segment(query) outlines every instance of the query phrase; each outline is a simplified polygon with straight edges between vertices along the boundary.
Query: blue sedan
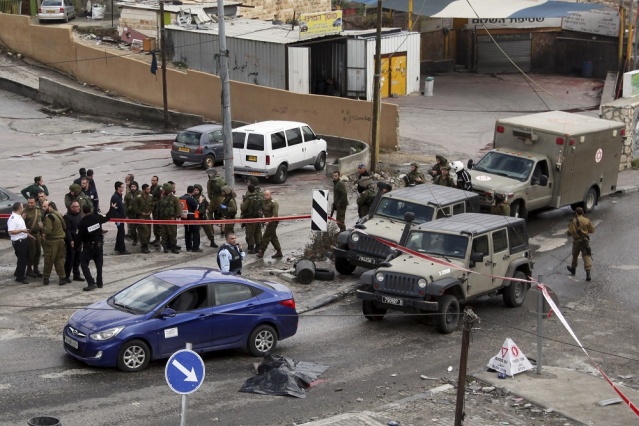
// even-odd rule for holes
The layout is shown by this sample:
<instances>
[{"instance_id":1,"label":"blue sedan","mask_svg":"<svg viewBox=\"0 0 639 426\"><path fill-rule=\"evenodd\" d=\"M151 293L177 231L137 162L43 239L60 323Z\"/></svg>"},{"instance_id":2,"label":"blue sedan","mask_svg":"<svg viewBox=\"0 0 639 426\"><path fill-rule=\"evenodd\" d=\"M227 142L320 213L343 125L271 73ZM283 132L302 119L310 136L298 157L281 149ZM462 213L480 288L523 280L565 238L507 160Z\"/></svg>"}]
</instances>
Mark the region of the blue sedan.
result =
<instances>
[{"instance_id":1,"label":"blue sedan","mask_svg":"<svg viewBox=\"0 0 639 426\"><path fill-rule=\"evenodd\" d=\"M298 318L292 293L286 285L270 282L257 282L238 276L225 274L216 269L204 268L184 268L159 272L146 277L105 300L91 305L74 313L63 331L64 350L71 356L90 365L109 367L117 366L122 371L130 372L144 370L151 360L167 358L190 342L197 353L233 348L247 348L251 355L260 357L271 353L276 347L278 341L292 336L297 332Z\"/></svg>"}]
</instances>

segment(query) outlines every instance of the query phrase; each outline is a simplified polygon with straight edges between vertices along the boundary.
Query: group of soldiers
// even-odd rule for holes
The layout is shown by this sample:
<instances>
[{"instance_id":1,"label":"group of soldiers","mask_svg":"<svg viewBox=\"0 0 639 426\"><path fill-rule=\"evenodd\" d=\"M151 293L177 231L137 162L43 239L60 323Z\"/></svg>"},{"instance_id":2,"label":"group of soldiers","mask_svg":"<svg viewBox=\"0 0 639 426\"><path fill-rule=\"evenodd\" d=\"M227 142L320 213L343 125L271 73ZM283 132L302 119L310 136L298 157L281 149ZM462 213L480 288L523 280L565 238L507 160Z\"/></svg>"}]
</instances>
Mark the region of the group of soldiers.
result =
<instances>
[{"instance_id":1,"label":"group of soldiers","mask_svg":"<svg viewBox=\"0 0 639 426\"><path fill-rule=\"evenodd\" d=\"M271 190L261 191L257 178L249 176L247 190L238 208L237 195L215 169L207 170L208 180L206 184L207 198L204 193L204 187L199 184L188 186L185 195L177 197L175 183L171 181L160 185L158 176L152 176L150 185L145 183L140 187L132 174L127 175L124 182L116 182L107 214L101 216L97 190L90 171L80 168L80 175L70 186L64 197L66 214L60 213L55 203L48 200L50 194L42 176L34 177L34 183L21 190L27 201L27 206L21 212L28 234L25 242L29 248L26 257L26 277L43 278L43 283L48 286L53 268L59 277L59 285L64 285L73 281L89 281L86 290L102 287L103 235L102 225L111 219L116 222L117 230L115 249L117 253L124 255L129 254L124 239L129 238L134 246L139 244L142 253L150 253L149 245L163 248L164 252L180 253L181 247L177 243L177 224L121 223L117 219L174 221L178 219L184 220L186 251L201 252L199 219L234 220L239 213L241 219L273 218L279 216L279 203L272 198ZM270 243L276 251L272 258L282 258L283 254L277 234L278 221L268 221L263 230L264 222L252 221L241 225L245 228L248 253L262 258ZM214 226L205 223L202 227L212 247L216 248ZM223 235L234 234L234 223L228 223L221 226ZM92 277L88 267L90 260L95 260L97 272L96 279ZM39 269L40 257L44 257L43 270ZM151 242L151 233L156 238ZM90 225L82 225L83 220ZM128 230L125 236L125 225Z\"/></svg>"}]
</instances>

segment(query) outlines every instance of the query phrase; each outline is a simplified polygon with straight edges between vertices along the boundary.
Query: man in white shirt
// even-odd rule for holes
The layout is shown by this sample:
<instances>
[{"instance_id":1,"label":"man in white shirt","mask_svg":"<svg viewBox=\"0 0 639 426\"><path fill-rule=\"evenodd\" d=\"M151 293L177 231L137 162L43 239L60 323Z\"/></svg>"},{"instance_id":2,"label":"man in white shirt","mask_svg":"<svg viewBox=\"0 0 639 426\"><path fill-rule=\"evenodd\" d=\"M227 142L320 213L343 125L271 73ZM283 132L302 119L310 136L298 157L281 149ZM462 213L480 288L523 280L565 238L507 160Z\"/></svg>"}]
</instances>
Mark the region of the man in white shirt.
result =
<instances>
[{"instance_id":1,"label":"man in white shirt","mask_svg":"<svg viewBox=\"0 0 639 426\"><path fill-rule=\"evenodd\" d=\"M29 283L26 277L26 270L29 251L29 245L27 239L29 235L23 216L23 205L19 202L15 202L12 207L13 212L7 222L7 229L11 239L15 254L17 258L17 266L14 274L16 278L15 281L25 284Z\"/></svg>"}]
</instances>

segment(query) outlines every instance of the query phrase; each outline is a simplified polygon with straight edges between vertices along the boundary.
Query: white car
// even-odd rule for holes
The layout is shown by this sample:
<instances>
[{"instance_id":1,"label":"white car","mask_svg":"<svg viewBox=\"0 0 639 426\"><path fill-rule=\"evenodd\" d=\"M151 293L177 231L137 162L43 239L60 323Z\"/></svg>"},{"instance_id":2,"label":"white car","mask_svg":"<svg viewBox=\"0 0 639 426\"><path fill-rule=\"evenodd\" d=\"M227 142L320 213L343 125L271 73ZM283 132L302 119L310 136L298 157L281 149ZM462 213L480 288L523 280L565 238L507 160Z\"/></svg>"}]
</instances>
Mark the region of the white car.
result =
<instances>
[{"instance_id":1,"label":"white car","mask_svg":"<svg viewBox=\"0 0 639 426\"><path fill-rule=\"evenodd\" d=\"M41 6L38 9L38 18L40 22L47 20L63 20L66 22L75 17L75 9L71 0L42 0Z\"/></svg>"},{"instance_id":2,"label":"white car","mask_svg":"<svg viewBox=\"0 0 639 426\"><path fill-rule=\"evenodd\" d=\"M304 123L288 121L265 121L244 126L233 130L234 171L236 174L269 177L276 183L284 183L288 175L288 171L301 168L307 165L313 165L316 170L324 170L326 163L327 144L325 140L318 137L308 125Z\"/></svg>"}]
</instances>

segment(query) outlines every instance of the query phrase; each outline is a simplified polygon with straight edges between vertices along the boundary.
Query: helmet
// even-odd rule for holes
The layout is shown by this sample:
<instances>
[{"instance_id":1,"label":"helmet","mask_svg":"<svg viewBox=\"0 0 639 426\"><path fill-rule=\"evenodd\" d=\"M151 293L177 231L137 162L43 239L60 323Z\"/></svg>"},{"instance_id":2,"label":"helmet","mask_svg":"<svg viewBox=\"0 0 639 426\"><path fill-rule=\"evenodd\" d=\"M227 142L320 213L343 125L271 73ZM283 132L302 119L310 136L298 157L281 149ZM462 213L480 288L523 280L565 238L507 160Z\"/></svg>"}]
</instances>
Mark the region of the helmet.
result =
<instances>
[{"instance_id":1,"label":"helmet","mask_svg":"<svg viewBox=\"0 0 639 426\"><path fill-rule=\"evenodd\" d=\"M464 170L464 166L462 162L460 161L453 161L451 164L452 167L455 172L459 172L463 170Z\"/></svg>"},{"instance_id":2,"label":"helmet","mask_svg":"<svg viewBox=\"0 0 639 426\"><path fill-rule=\"evenodd\" d=\"M411 162L410 165L416 168L420 167L419 166L419 163L417 162Z\"/></svg>"},{"instance_id":3,"label":"helmet","mask_svg":"<svg viewBox=\"0 0 639 426\"><path fill-rule=\"evenodd\" d=\"M200 195L203 191L203 187L199 184L195 184L194 187L195 188L199 190L200 191Z\"/></svg>"},{"instance_id":4,"label":"helmet","mask_svg":"<svg viewBox=\"0 0 639 426\"><path fill-rule=\"evenodd\" d=\"M259 184L259 180L254 176L249 176L247 180L248 183L253 185L257 187Z\"/></svg>"},{"instance_id":5,"label":"helmet","mask_svg":"<svg viewBox=\"0 0 639 426\"><path fill-rule=\"evenodd\" d=\"M173 190L173 186L171 184L167 183L164 183L162 189L166 192L172 192Z\"/></svg>"},{"instance_id":6,"label":"helmet","mask_svg":"<svg viewBox=\"0 0 639 426\"><path fill-rule=\"evenodd\" d=\"M206 170L206 173L210 176L214 176L218 174L217 170L213 168L210 168Z\"/></svg>"}]
</instances>

